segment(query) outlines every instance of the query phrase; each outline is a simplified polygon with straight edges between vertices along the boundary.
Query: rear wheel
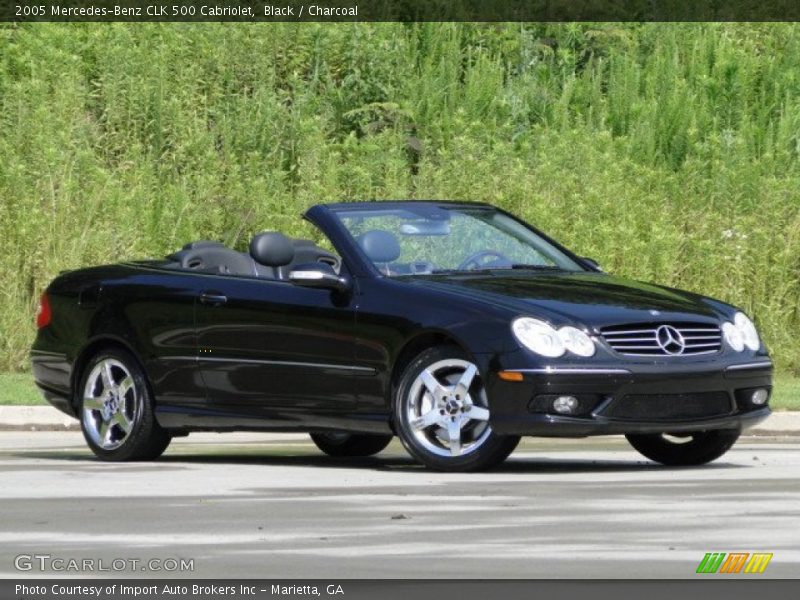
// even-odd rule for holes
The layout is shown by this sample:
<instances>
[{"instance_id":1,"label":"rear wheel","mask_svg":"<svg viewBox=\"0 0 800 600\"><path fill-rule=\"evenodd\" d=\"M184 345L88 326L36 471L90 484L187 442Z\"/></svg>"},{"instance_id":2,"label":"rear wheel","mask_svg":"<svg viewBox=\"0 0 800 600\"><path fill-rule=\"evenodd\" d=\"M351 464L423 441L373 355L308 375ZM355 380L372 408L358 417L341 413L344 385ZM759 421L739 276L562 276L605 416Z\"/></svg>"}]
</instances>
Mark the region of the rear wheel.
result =
<instances>
[{"instance_id":1,"label":"rear wheel","mask_svg":"<svg viewBox=\"0 0 800 600\"><path fill-rule=\"evenodd\" d=\"M688 466L705 464L719 458L729 450L737 440L740 434L739 430L711 430L706 431L676 434L630 434L626 435L627 440L636 450L649 459L667 466Z\"/></svg>"},{"instance_id":2,"label":"rear wheel","mask_svg":"<svg viewBox=\"0 0 800 600\"><path fill-rule=\"evenodd\" d=\"M154 460L165 451L171 440L169 433L158 425L155 418L152 400L144 373L130 352L114 348L101 351L89 361L78 389L81 393L79 414L83 433L88 445L97 457L110 461Z\"/></svg>"},{"instance_id":3,"label":"rear wheel","mask_svg":"<svg viewBox=\"0 0 800 600\"><path fill-rule=\"evenodd\" d=\"M490 412L485 388L477 367L464 352L453 346L439 346L424 351L405 368L393 402L394 421L398 435L407 450L413 457L432 469L447 471L472 471L490 468L504 461L520 441L518 436L501 436L493 432L489 423Z\"/></svg>"},{"instance_id":4,"label":"rear wheel","mask_svg":"<svg viewBox=\"0 0 800 600\"><path fill-rule=\"evenodd\" d=\"M393 439L392 435L353 434L345 432L324 432L310 434L311 439L321 451L330 456L337 457L358 457L371 456L380 452L387 447Z\"/></svg>"}]
</instances>

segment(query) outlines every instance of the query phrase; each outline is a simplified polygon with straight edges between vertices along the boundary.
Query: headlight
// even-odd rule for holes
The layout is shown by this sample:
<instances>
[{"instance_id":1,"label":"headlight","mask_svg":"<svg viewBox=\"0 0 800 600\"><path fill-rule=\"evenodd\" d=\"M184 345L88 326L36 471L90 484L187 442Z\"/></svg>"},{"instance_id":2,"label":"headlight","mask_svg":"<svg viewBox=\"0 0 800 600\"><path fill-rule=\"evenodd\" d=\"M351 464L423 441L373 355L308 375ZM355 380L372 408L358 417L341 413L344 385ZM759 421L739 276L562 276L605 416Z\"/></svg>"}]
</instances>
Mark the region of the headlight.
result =
<instances>
[{"instance_id":1,"label":"headlight","mask_svg":"<svg viewBox=\"0 0 800 600\"><path fill-rule=\"evenodd\" d=\"M556 358L563 355L566 349L563 341L556 330L547 323L531 318L523 317L515 320L512 325L513 332L519 342L532 351L543 356Z\"/></svg>"},{"instance_id":2,"label":"headlight","mask_svg":"<svg viewBox=\"0 0 800 600\"><path fill-rule=\"evenodd\" d=\"M527 317L523 317L515 320L512 325L512 329L518 341L527 348L540 355L553 358L562 356L567 350L579 356L589 357L595 354L595 345L592 339L584 332L574 327L567 326L557 330L547 323L539 320Z\"/></svg>"},{"instance_id":3,"label":"headlight","mask_svg":"<svg viewBox=\"0 0 800 600\"><path fill-rule=\"evenodd\" d=\"M726 341L728 344L734 351L739 352L743 351L744 347L744 341L742 333L733 323L725 322L722 326L722 330Z\"/></svg>"},{"instance_id":4,"label":"headlight","mask_svg":"<svg viewBox=\"0 0 800 600\"><path fill-rule=\"evenodd\" d=\"M751 350L756 351L760 348L760 342L758 333L754 324L745 314L739 312L734 315L734 324L740 332L743 339L743 343Z\"/></svg>"},{"instance_id":5,"label":"headlight","mask_svg":"<svg viewBox=\"0 0 800 600\"><path fill-rule=\"evenodd\" d=\"M567 326L559 329L558 333L566 349L574 354L584 357L589 357L594 355L595 351L595 345L591 338L584 332L574 327Z\"/></svg>"}]
</instances>

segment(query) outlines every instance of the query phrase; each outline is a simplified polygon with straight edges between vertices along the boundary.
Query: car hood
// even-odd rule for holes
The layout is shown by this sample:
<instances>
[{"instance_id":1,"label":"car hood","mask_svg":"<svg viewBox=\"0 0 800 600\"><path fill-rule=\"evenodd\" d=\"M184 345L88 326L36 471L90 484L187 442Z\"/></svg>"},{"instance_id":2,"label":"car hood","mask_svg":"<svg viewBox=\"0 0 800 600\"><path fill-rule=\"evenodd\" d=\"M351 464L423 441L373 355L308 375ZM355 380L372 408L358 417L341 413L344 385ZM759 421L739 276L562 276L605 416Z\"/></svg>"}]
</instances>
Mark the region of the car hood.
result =
<instances>
[{"instance_id":1,"label":"car hood","mask_svg":"<svg viewBox=\"0 0 800 600\"><path fill-rule=\"evenodd\" d=\"M413 278L414 284L516 312L561 321L570 321L591 327L640 322L680 320L703 321L716 321L724 317L721 304L698 295L655 285L620 278L601 273L536 273L526 272L500 273L496 271L491 273L421 276Z\"/></svg>"}]
</instances>

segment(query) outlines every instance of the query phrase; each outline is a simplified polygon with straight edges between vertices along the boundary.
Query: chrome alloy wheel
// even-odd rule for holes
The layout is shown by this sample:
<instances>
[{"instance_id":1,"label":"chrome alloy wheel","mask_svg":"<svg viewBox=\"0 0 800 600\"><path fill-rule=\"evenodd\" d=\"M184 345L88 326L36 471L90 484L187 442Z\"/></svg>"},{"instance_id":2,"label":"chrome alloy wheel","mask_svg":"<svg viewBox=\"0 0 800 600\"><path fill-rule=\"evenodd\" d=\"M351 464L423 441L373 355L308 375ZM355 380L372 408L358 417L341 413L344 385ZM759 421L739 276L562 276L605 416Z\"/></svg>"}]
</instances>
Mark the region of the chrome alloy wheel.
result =
<instances>
[{"instance_id":1,"label":"chrome alloy wheel","mask_svg":"<svg viewBox=\"0 0 800 600\"><path fill-rule=\"evenodd\" d=\"M439 456L462 456L472 453L482 446L491 435L487 397L475 365L465 360L452 358L438 361L430 365L419 374L412 384L406 404L406 415L414 437L425 449Z\"/></svg>"},{"instance_id":2,"label":"chrome alloy wheel","mask_svg":"<svg viewBox=\"0 0 800 600\"><path fill-rule=\"evenodd\" d=\"M96 445L105 450L113 450L120 447L127 439L141 412L141 406L132 376L124 364L114 359L108 358L97 363L87 378L83 394L82 417L85 430Z\"/></svg>"}]
</instances>

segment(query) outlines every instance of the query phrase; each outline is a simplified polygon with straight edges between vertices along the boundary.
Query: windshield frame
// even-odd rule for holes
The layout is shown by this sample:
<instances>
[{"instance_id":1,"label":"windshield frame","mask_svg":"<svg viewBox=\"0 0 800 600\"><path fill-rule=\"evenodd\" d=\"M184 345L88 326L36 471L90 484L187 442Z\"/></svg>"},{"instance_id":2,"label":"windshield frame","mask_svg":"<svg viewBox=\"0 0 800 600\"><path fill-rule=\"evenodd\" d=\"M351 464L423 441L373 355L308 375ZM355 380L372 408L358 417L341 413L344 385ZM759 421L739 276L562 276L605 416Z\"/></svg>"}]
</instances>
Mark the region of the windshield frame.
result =
<instances>
[{"instance_id":1,"label":"windshield frame","mask_svg":"<svg viewBox=\"0 0 800 600\"><path fill-rule=\"evenodd\" d=\"M348 263L346 255L356 255L360 264L374 277L396 279L412 276L429 276L445 274L456 275L472 275L491 272L524 273L537 273L570 272L575 273L599 271L594 266L533 226L507 211L486 203L446 201L380 201L341 203L324 205L337 232L342 234L352 252L339 252ZM558 251L575 264L576 270L545 268L540 269L533 267L529 269L496 268L464 270L453 269L437 270L433 273L394 274L388 275L382 272L365 253L342 219L349 213L377 213L393 210L409 210L413 212L427 209L438 209L470 212L478 210L497 213L504 216Z\"/></svg>"}]
</instances>

